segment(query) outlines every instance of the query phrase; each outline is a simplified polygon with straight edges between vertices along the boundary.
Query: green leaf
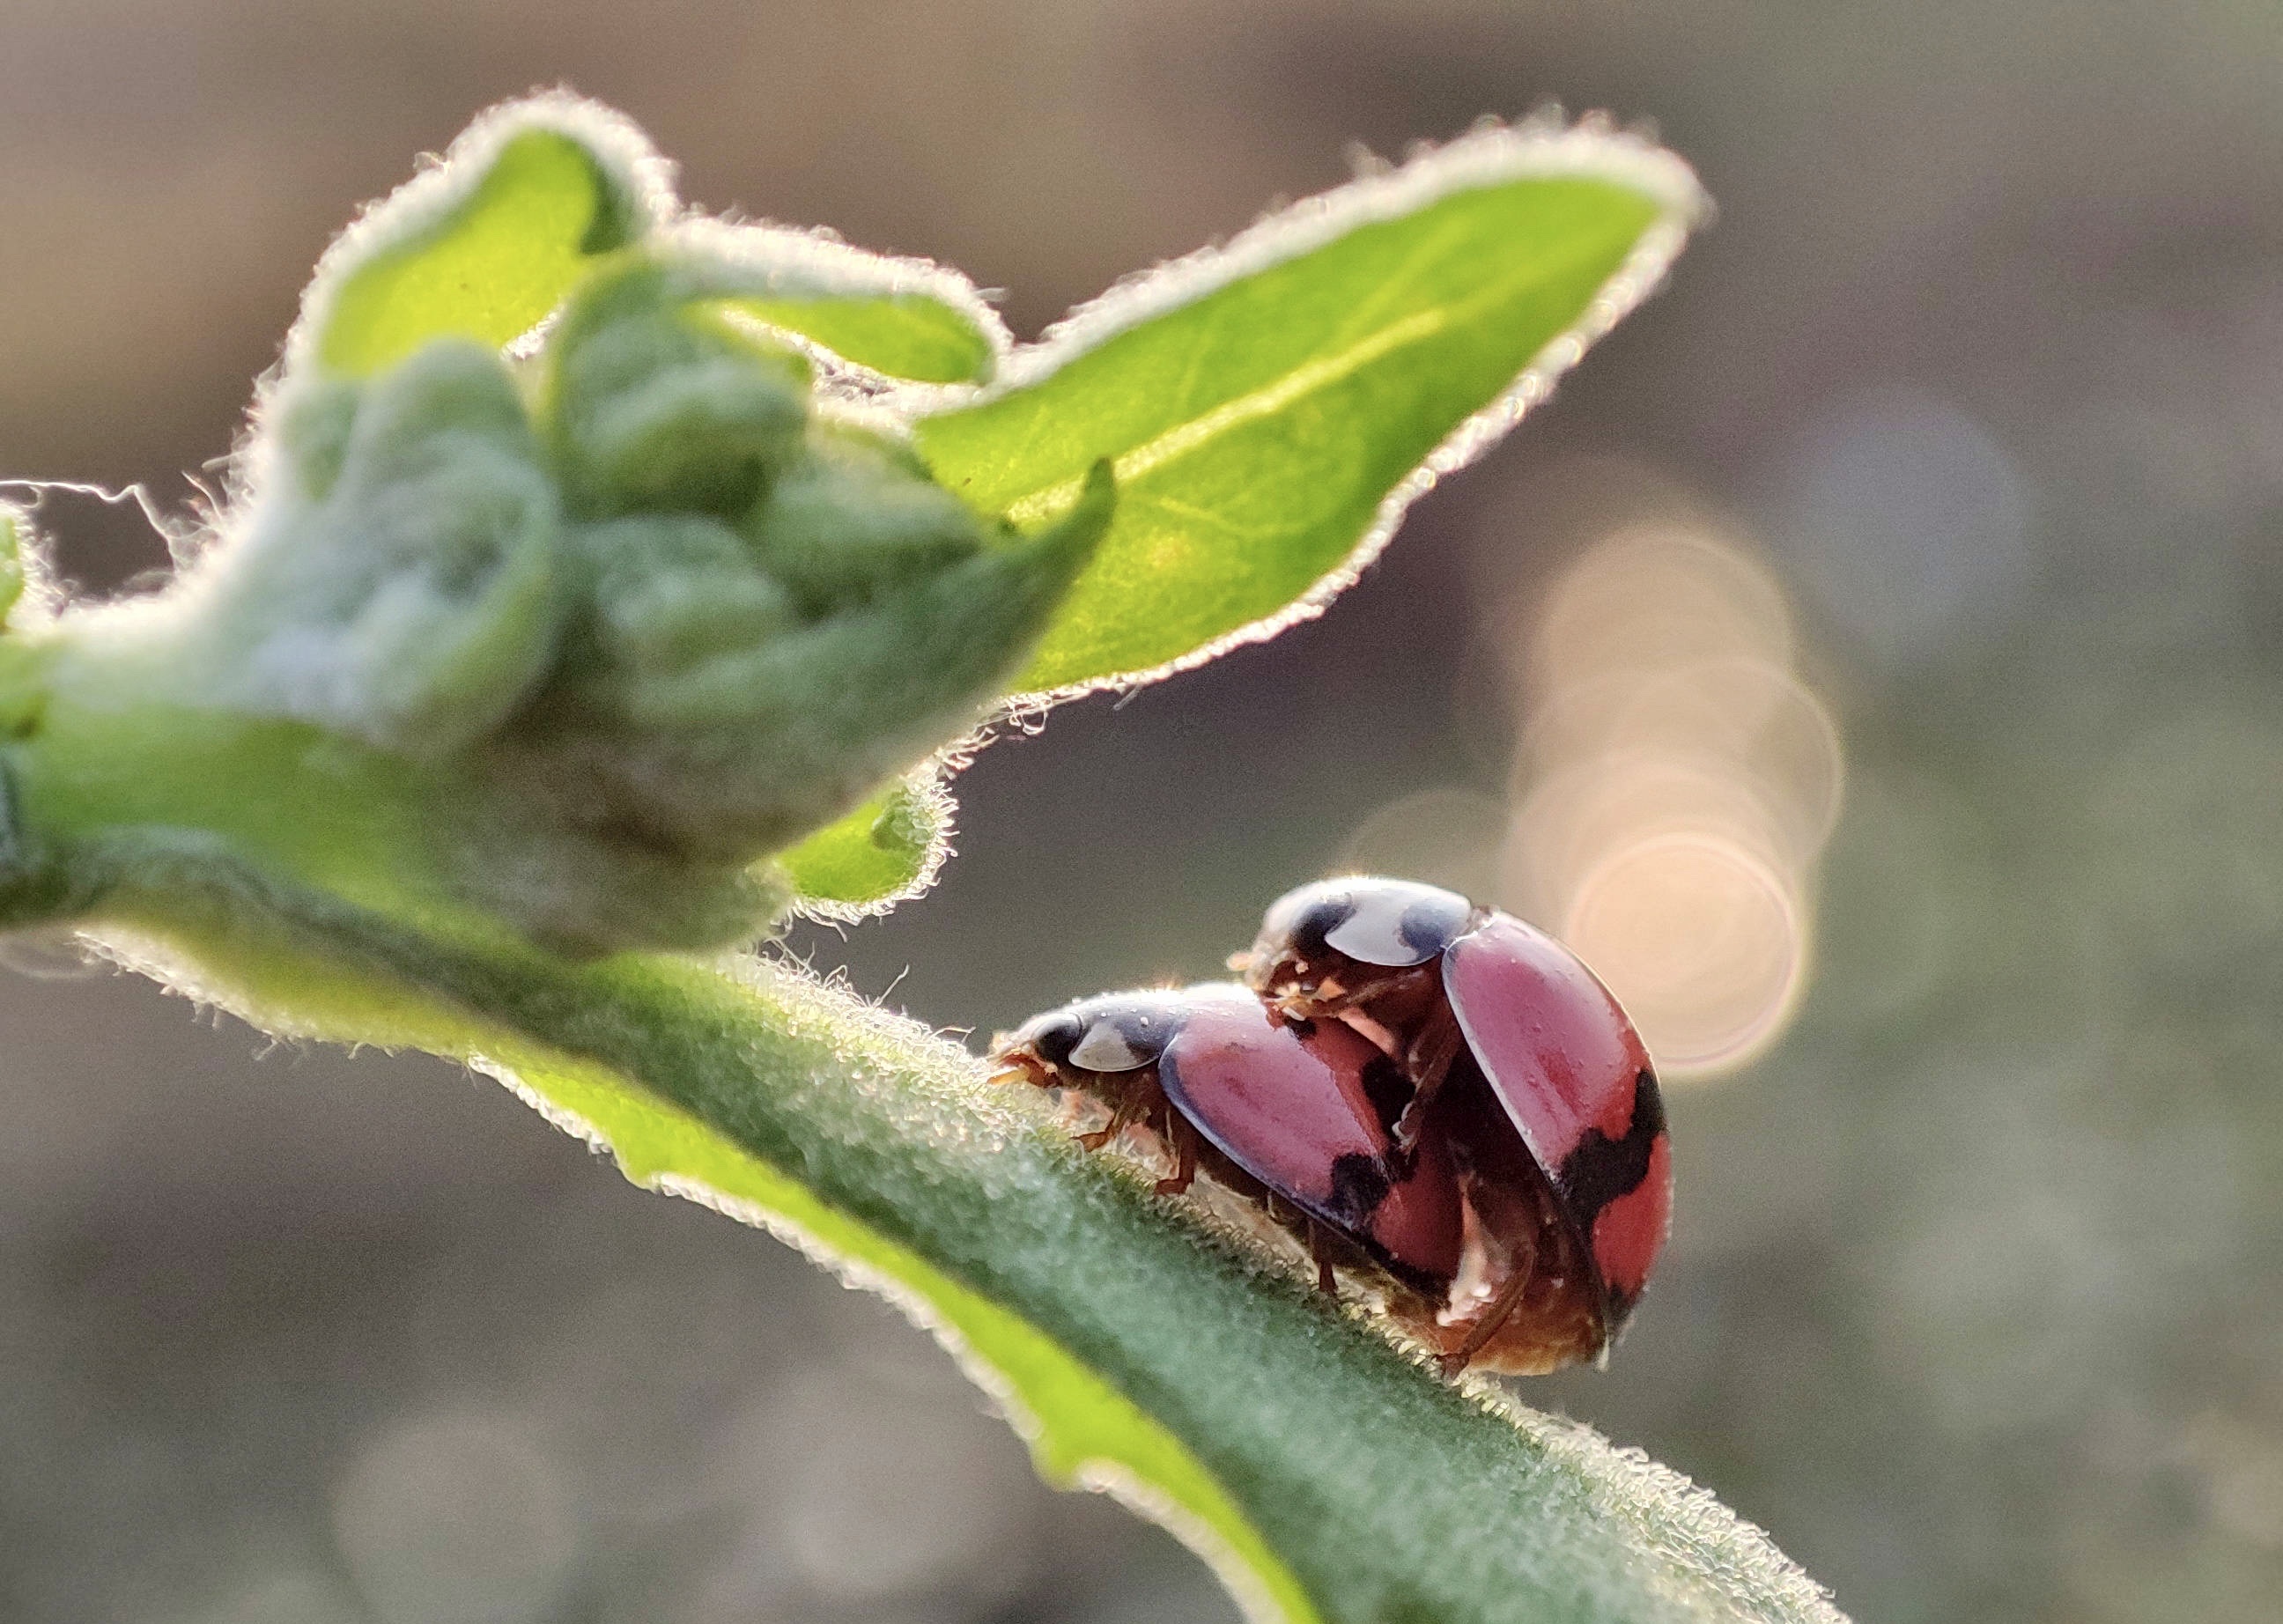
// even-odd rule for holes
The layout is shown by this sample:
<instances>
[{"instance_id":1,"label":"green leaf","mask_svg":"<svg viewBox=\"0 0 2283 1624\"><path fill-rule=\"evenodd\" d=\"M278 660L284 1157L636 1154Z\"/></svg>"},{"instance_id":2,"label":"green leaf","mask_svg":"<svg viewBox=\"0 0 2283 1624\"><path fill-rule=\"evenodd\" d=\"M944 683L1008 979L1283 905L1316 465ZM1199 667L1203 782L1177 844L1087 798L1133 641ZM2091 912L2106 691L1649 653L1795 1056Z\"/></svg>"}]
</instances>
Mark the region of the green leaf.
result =
<instances>
[{"instance_id":1,"label":"green leaf","mask_svg":"<svg viewBox=\"0 0 2283 1624\"><path fill-rule=\"evenodd\" d=\"M993 376L1010 342L1001 320L965 276L929 261L884 255L853 247L829 236L780 227L691 218L677 221L656 240L659 260L673 268L686 298L711 302L738 318L794 338L891 384L962 386L962 398Z\"/></svg>"},{"instance_id":2,"label":"green leaf","mask_svg":"<svg viewBox=\"0 0 2283 1624\"><path fill-rule=\"evenodd\" d=\"M990 377L998 358L991 336L965 311L923 294L903 293L862 297L808 299L751 297L723 300L729 309L773 328L809 339L854 364L894 378L939 385L982 383Z\"/></svg>"},{"instance_id":3,"label":"green leaf","mask_svg":"<svg viewBox=\"0 0 2283 1624\"><path fill-rule=\"evenodd\" d=\"M1369 177L1267 221L1234 242L1114 291L1009 363L994 392L922 420L918 441L939 478L978 509L1035 525L1065 509L1094 459L1113 458L1121 496L1111 533L1063 606L1020 681L1025 690L1063 693L1143 680L1260 635L1336 594L1383 543L1410 499L1487 446L1657 279L1703 206L1693 179L1678 161L1636 141L1582 129L1561 133L1496 129L1468 137L1390 175Z\"/></svg>"},{"instance_id":4,"label":"green leaf","mask_svg":"<svg viewBox=\"0 0 2283 1624\"><path fill-rule=\"evenodd\" d=\"M775 858L795 885L799 910L814 917L847 920L884 910L890 904L923 892L947 856L952 803L933 765L919 770Z\"/></svg>"},{"instance_id":5,"label":"green leaf","mask_svg":"<svg viewBox=\"0 0 2283 1624\"><path fill-rule=\"evenodd\" d=\"M1029 1092L989 1086L965 1052L802 975L749 960L726 969L634 954L582 967L511 945L425 936L208 850L154 876L114 871L100 929L121 960L285 1035L419 1046L490 1068L554 1121L613 1149L628 1177L767 1227L892 1300L944 1340L1027 1434L1041 1472L1057 1483L1109 1489L1164 1522L1217 1566L1256 1620L1331 1624L1751 1620L1837 1624L1823 1594L1755 1531L1679 1478L1570 1424L1509 1406L1489 1384L1450 1387L1360 1324L1328 1308L1300 1277L1216 1237L1188 1202L1160 1201L1110 1158L1079 1154Z\"/></svg>"},{"instance_id":6,"label":"green leaf","mask_svg":"<svg viewBox=\"0 0 2283 1624\"><path fill-rule=\"evenodd\" d=\"M148 702L121 712L102 676L110 645L37 650L0 639L0 688L45 674L55 686L41 727L10 742L12 839L0 848L0 924L66 923L97 933L123 960L282 1035L424 1048L491 1068L554 1121L612 1146L632 1178L768 1227L889 1296L939 1334L1008 1408L1052 1480L1117 1491L1212 1559L1259 1619L1312 1623L1837 1623L1819 1589L1752 1530L1677 1478L1568 1424L1507 1406L1487 1382L1455 1388L1312 1289L1309 1269L1234 1243L1192 1201L1159 1200L1138 1170L1078 1149L1032 1090L991 1086L965 1051L786 967L629 953L579 964L543 952L438 893L453 851L428 812L423 768L292 726Z\"/></svg>"},{"instance_id":7,"label":"green leaf","mask_svg":"<svg viewBox=\"0 0 2283 1624\"><path fill-rule=\"evenodd\" d=\"M336 374L362 377L394 363L430 339L448 335L503 346L542 322L597 258L635 239L660 205L635 178L648 159L636 136L597 112L562 98L524 105L469 132L443 167L407 184L346 234L321 268L296 344Z\"/></svg>"},{"instance_id":8,"label":"green leaf","mask_svg":"<svg viewBox=\"0 0 2283 1624\"><path fill-rule=\"evenodd\" d=\"M23 550L22 516L12 507L0 504L0 628L4 626L28 584Z\"/></svg>"}]
</instances>

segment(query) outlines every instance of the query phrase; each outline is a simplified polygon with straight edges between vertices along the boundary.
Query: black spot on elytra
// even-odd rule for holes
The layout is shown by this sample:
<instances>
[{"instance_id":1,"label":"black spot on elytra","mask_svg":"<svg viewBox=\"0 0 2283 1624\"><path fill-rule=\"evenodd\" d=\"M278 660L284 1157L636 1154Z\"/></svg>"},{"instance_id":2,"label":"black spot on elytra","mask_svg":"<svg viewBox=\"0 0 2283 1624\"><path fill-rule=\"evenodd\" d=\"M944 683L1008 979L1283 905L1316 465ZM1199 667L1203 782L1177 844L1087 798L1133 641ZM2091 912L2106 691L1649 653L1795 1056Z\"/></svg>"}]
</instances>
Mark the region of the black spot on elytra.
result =
<instances>
[{"instance_id":1,"label":"black spot on elytra","mask_svg":"<svg viewBox=\"0 0 2283 1624\"><path fill-rule=\"evenodd\" d=\"M1612 1139L1597 1128L1590 1128L1562 1165L1554 1181L1578 1225L1588 1234L1596 1217L1605 1206L1638 1188L1647 1176L1654 1141L1665 1131L1665 1116L1653 1072L1642 1068L1635 1079L1632 1118L1623 1138Z\"/></svg>"},{"instance_id":2,"label":"black spot on elytra","mask_svg":"<svg viewBox=\"0 0 2283 1624\"><path fill-rule=\"evenodd\" d=\"M1336 1157L1330 1168L1330 1190L1324 1205L1327 1216L1351 1231L1362 1232L1391 1186L1386 1167L1379 1156L1353 1151Z\"/></svg>"},{"instance_id":3,"label":"black spot on elytra","mask_svg":"<svg viewBox=\"0 0 2283 1624\"><path fill-rule=\"evenodd\" d=\"M1384 1054L1376 1054L1361 1068L1360 1080L1381 1127L1391 1133L1397 1120L1411 1101L1414 1090L1399 1065Z\"/></svg>"}]
</instances>

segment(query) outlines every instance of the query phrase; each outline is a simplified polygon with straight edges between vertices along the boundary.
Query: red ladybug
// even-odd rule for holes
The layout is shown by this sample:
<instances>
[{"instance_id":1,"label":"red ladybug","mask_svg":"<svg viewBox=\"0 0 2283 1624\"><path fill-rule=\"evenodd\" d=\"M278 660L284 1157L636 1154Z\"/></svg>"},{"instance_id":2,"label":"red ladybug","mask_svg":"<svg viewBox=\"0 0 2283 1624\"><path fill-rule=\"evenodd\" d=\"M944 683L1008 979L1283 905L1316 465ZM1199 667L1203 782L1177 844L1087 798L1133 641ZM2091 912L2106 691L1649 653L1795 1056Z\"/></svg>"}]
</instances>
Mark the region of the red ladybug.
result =
<instances>
[{"instance_id":1,"label":"red ladybug","mask_svg":"<svg viewBox=\"0 0 2283 1624\"><path fill-rule=\"evenodd\" d=\"M1464 1224L1456 1174L1438 1139L1399 1156L1387 1124L1411 1091L1394 1061L1344 1022L1293 1022L1271 1011L1243 986L1219 983L1178 991L1103 994L1034 1018L998 1043L996 1078L1075 1090L1108 1111L1106 1124L1079 1136L1080 1144L1097 1149L1135 1123L1156 1133L1173 1166L1156 1188L1165 1195L1186 1192L1199 1168L1301 1235L1318 1267L1320 1286L1334 1291L1333 1263L1369 1267L1406 1296L1438 1299L1461 1267Z\"/></svg>"},{"instance_id":2,"label":"red ladybug","mask_svg":"<svg viewBox=\"0 0 2283 1624\"><path fill-rule=\"evenodd\" d=\"M1468 1265L1439 1318L1465 1317L1462 1299L1477 1302L1463 1351L1498 1369L1602 1355L1617 1338L1638 1301L1668 1232L1671 1191L1670 1144L1652 1063L1634 1028L1603 985L1563 945L1514 917L1431 886L1363 876L1304 885L1272 905L1253 950L1238 960L1251 988L1272 1007L1301 1022L1342 1022L1401 1065L1413 1095L1390 1128L1399 1151L1441 1138L1459 1171L1469 1219Z\"/></svg>"}]
</instances>

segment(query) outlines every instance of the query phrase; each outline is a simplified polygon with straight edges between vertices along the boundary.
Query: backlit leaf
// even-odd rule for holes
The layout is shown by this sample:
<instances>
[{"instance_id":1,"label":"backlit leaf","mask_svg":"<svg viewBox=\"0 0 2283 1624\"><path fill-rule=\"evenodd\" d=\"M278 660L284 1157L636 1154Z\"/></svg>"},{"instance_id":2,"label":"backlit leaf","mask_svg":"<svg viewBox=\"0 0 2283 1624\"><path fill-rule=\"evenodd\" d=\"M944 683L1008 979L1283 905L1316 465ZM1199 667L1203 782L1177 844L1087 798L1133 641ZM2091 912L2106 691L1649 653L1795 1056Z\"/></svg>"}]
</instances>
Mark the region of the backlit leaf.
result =
<instances>
[{"instance_id":1,"label":"backlit leaf","mask_svg":"<svg viewBox=\"0 0 2283 1624\"><path fill-rule=\"evenodd\" d=\"M733 311L768 325L806 338L853 363L893 378L928 384L969 384L985 382L993 370L997 354L990 338L962 310L921 293L900 293L865 297L748 298L725 301Z\"/></svg>"},{"instance_id":2,"label":"backlit leaf","mask_svg":"<svg viewBox=\"0 0 2283 1624\"><path fill-rule=\"evenodd\" d=\"M923 767L775 858L792 880L801 911L818 918L845 919L882 910L888 904L924 891L947 853L951 800L933 765Z\"/></svg>"},{"instance_id":3,"label":"backlit leaf","mask_svg":"<svg viewBox=\"0 0 2283 1624\"><path fill-rule=\"evenodd\" d=\"M1066 508L1094 459L1113 458L1121 499L1110 534L1052 624L1020 686L1046 693L1113 685L1179 668L1313 610L1352 579L1420 491L1491 443L1658 279L1703 205L1686 167L1636 140L1595 132L1492 129L1285 212L1235 240L1113 291L1010 361L985 399L922 420L918 439L939 478L978 508L1032 526Z\"/></svg>"},{"instance_id":4,"label":"backlit leaf","mask_svg":"<svg viewBox=\"0 0 2283 1624\"><path fill-rule=\"evenodd\" d=\"M543 321L598 256L625 245L644 231L658 204L637 180L646 157L636 137L579 103L543 101L470 131L444 166L409 183L351 229L322 266L297 342L329 370L356 377L380 370L433 338L453 336L503 346Z\"/></svg>"}]
</instances>

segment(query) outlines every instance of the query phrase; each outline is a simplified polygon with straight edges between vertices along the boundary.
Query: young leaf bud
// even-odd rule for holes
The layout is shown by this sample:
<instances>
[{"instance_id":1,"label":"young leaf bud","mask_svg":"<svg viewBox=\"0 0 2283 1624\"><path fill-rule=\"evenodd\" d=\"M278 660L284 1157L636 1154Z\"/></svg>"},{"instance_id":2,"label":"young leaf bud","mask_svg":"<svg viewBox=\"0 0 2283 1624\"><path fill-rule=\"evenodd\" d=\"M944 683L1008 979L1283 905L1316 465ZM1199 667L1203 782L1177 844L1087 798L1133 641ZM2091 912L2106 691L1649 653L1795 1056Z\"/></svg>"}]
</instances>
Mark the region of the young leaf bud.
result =
<instances>
[{"instance_id":1,"label":"young leaf bud","mask_svg":"<svg viewBox=\"0 0 2283 1624\"><path fill-rule=\"evenodd\" d=\"M554 587L560 529L557 501L517 391L497 354L479 346L449 340L432 344L358 392L332 387L279 413L282 462L300 488L269 491L239 544L217 555L204 583L204 665L226 703L328 726L381 747L430 759L448 755L496 727L550 661L557 613Z\"/></svg>"},{"instance_id":2,"label":"young leaf bud","mask_svg":"<svg viewBox=\"0 0 2283 1624\"><path fill-rule=\"evenodd\" d=\"M270 436L276 455L271 478L290 480L291 484L269 493L272 501L320 502L331 493L347 458L350 436L367 387L357 381L313 374L289 383L269 402L272 419Z\"/></svg>"},{"instance_id":3,"label":"young leaf bud","mask_svg":"<svg viewBox=\"0 0 2283 1624\"><path fill-rule=\"evenodd\" d=\"M551 439L572 513L581 517L604 517L643 509L737 517L752 507L780 469L799 451L809 381L807 363L798 353L739 329L706 307L682 301L667 271L638 259L603 275L574 301L549 347Z\"/></svg>"},{"instance_id":4,"label":"young leaf bud","mask_svg":"<svg viewBox=\"0 0 2283 1624\"><path fill-rule=\"evenodd\" d=\"M623 647L595 629L603 608L566 644L565 667L523 725L505 732L488 747L504 779L570 825L627 831L701 860L725 861L775 851L857 804L884 780L971 726L1025 657L1051 610L1105 532L1115 497L1107 466L1095 470L1077 508L1055 527L1031 538L1005 535L937 567L912 574L868 602L778 634L666 668L638 669Z\"/></svg>"},{"instance_id":5,"label":"young leaf bud","mask_svg":"<svg viewBox=\"0 0 2283 1624\"><path fill-rule=\"evenodd\" d=\"M760 929L792 894L783 870L766 862L973 726L1010 679L1107 528L1114 496L1106 464L1061 523L1029 537L967 509L893 436L810 413L806 361L734 324L674 272L625 249L577 291L525 379L484 346L444 337L361 378L296 375L274 395L253 467L261 486L236 529L170 605L204 703L303 721L438 767L434 827L453 890L539 940L571 951L714 945ZM879 859L916 868L934 847L928 830L886 828Z\"/></svg>"},{"instance_id":6,"label":"young leaf bud","mask_svg":"<svg viewBox=\"0 0 2283 1624\"><path fill-rule=\"evenodd\" d=\"M787 472L744 526L760 563L793 594L804 615L813 618L869 602L897 586L949 566L978 551L984 542L975 517L956 498L932 481L908 447L853 426L819 423L810 437L811 455Z\"/></svg>"},{"instance_id":7,"label":"young leaf bud","mask_svg":"<svg viewBox=\"0 0 2283 1624\"><path fill-rule=\"evenodd\" d=\"M575 633L587 641L565 652L565 664L622 670L639 680L671 679L709 659L755 647L795 628L801 618L787 589L757 566L743 537L716 520L688 515L640 515L574 529L572 535L579 600L587 608Z\"/></svg>"}]
</instances>

